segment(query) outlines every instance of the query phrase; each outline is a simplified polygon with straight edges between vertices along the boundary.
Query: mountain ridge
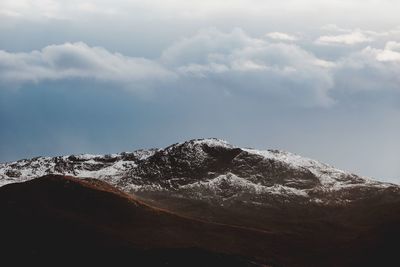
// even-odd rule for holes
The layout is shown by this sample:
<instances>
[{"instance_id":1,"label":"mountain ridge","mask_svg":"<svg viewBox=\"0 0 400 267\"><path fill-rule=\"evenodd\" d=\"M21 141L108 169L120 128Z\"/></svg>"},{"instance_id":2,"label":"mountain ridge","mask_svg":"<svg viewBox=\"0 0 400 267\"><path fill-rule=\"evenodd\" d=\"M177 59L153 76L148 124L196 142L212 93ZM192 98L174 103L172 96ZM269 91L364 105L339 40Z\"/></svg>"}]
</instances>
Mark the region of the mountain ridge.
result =
<instances>
[{"instance_id":1,"label":"mountain ridge","mask_svg":"<svg viewBox=\"0 0 400 267\"><path fill-rule=\"evenodd\" d=\"M337 169L329 165L291 153L277 150L260 150L236 147L223 140L212 138L207 139L196 139L174 144L162 149L137 150L133 152L125 152L107 155L93 155L87 154L52 157L39 157L0 164L0 185L28 180L48 174L70 175L80 177L91 177L104 180L127 192L131 192L169 189L182 190L208 187L211 191L213 187L219 188L221 184L230 185L255 194L283 194L301 198L307 198L311 201L318 202L340 202L337 198L321 199L321 192L327 195L335 191L346 192L356 187L361 188L376 188L382 190L389 188L400 188L394 184L380 182ZM349 196L341 202L352 201Z\"/></svg>"}]
</instances>

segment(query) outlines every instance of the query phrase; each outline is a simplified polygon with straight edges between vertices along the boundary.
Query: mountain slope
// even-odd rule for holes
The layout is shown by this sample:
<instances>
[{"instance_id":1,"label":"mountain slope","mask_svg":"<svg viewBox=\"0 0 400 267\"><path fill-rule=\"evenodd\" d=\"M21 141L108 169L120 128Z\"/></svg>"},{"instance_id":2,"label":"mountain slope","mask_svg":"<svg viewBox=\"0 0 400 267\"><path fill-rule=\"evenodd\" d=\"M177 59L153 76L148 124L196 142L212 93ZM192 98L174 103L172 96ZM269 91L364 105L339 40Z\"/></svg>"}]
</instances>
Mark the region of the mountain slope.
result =
<instances>
[{"instance_id":1,"label":"mountain slope","mask_svg":"<svg viewBox=\"0 0 400 267\"><path fill-rule=\"evenodd\" d=\"M2 214L0 225L2 230L0 251L2 263L11 258L14 264L24 262L31 264L36 263L48 263L84 261L91 263L126 263L128 258L136 266L197 266L254 266L251 261L232 254L239 252L252 256L262 255L263 251L251 251L243 249L244 245L255 236L255 231L206 223L185 218L147 205L101 181L90 179L79 180L72 177L50 175L28 182L0 187L0 210ZM227 237L236 236L234 244Z\"/></svg>"},{"instance_id":2,"label":"mountain slope","mask_svg":"<svg viewBox=\"0 0 400 267\"><path fill-rule=\"evenodd\" d=\"M328 239L324 236L308 234L304 231L294 231L290 226L286 230L266 231L251 228L206 222L192 219L147 205L101 181L90 179L78 179L70 177L51 175L23 183L7 185L0 188L0 211L2 211L0 253L2 261L6 262L10 260L16 265L27 263L44 265L81 264L122 264L128 262L135 266L257 266L263 264L274 266L393 266L398 265L397 252L397 241L400 236L398 227L400 210L398 202L387 205L375 206L367 210L366 218L375 219L368 222L369 226L358 229L357 233L347 237L343 232L338 238ZM329 225L315 221L312 228L324 228L325 233L331 231Z\"/></svg>"}]
</instances>

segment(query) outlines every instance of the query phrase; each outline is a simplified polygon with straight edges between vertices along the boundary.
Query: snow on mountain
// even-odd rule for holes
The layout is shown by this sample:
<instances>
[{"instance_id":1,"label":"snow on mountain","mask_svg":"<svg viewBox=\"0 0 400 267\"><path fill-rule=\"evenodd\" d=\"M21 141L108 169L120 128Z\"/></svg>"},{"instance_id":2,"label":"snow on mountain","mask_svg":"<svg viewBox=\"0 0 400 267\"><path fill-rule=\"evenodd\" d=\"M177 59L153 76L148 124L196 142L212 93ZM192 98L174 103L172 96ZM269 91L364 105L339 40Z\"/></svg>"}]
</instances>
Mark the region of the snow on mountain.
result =
<instances>
[{"instance_id":1,"label":"snow on mountain","mask_svg":"<svg viewBox=\"0 0 400 267\"><path fill-rule=\"evenodd\" d=\"M241 189L245 188L247 192L258 194L268 193L269 194L280 194L297 195L307 197L307 193L303 190L299 190L294 188L289 187L280 185L266 186L259 184L253 183L243 178L237 176L231 173L228 173L217 177L205 182L198 182L182 186L181 188L190 189L201 191L208 188L211 192L215 192L227 190L227 187L231 187ZM242 192L239 189L238 192Z\"/></svg>"},{"instance_id":2,"label":"snow on mountain","mask_svg":"<svg viewBox=\"0 0 400 267\"><path fill-rule=\"evenodd\" d=\"M277 150L266 150L246 149L242 149L248 152L254 154L262 156L267 159L271 159L280 162L282 162L296 169L305 169L311 171L319 180L324 187L331 189L338 189L342 187L358 185L390 186L390 184L378 182L366 177L361 177L342 170L337 169L327 164L319 162L315 160L300 156L289 152ZM349 179L350 176L353 179Z\"/></svg>"},{"instance_id":3,"label":"snow on mountain","mask_svg":"<svg viewBox=\"0 0 400 267\"><path fill-rule=\"evenodd\" d=\"M56 157L39 157L31 159L26 159L0 165L0 186L10 183L20 182L36 178L48 174L61 174L79 177L92 177L106 181L128 192L134 193L140 191L168 191L183 195L202 197L217 196L223 199L232 198L245 195L249 199L253 200L260 196L264 197L268 195L281 195L287 198L294 197L304 199L310 199L315 202L332 195L332 192L340 191L340 197L348 201L352 200L352 191L357 190L363 192L370 188L381 190L388 188L399 188L394 185L375 181L336 169L326 164L290 153L276 150L260 150L236 147L222 140L216 139L198 139L175 144L162 149L153 149L107 155L95 155L87 154ZM367 193L361 193L355 195L362 196Z\"/></svg>"}]
</instances>

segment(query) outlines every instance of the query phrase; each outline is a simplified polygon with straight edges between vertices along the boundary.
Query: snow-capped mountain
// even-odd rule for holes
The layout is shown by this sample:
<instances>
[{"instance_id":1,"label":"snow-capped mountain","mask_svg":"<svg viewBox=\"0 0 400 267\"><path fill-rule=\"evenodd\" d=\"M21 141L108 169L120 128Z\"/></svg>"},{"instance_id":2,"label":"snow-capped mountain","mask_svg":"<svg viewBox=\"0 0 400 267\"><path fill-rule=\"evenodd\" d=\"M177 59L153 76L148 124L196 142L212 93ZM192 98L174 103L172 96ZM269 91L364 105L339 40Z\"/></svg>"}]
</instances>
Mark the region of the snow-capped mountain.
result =
<instances>
[{"instance_id":1,"label":"snow-capped mountain","mask_svg":"<svg viewBox=\"0 0 400 267\"><path fill-rule=\"evenodd\" d=\"M108 155L77 155L54 157L39 157L0 165L0 176L2 204L12 221L1 228L14 230L9 240L13 240L28 221L40 217L39 222L32 229L54 227L49 218L57 218L58 223L71 219L77 220L68 229L87 225L88 217L91 213L94 227L111 227L110 232L120 233L118 237L125 237L125 231L135 231L131 239L141 246L147 246L150 232L164 246L168 238L163 238L164 234L182 241L184 236L187 247L199 246L199 237L207 241L202 248L215 252L216 246L214 239L223 242L218 251L232 253L252 257L275 266L399 266L397 257L400 219L400 186L376 181L340 170L314 160L278 150L260 150L237 147L217 139L199 139L176 144L160 149L141 150ZM154 214L148 218L137 210L141 207L154 209ZM190 224L182 224L181 219L172 222L163 216L164 212L183 219ZM123 199L118 205L106 195L113 192ZM57 174L93 178L81 183L82 179L46 174ZM206 225L212 225L214 237L205 236ZM95 186L81 192L79 188L89 182ZM19 248L26 236L21 234L15 246ZM38 178L42 178L20 184L10 184ZM139 233L145 233L142 239L138 240ZM122 210L128 213L116 216ZM57 230L48 234L51 238ZM121 225L126 225L126 229L120 229ZM73 208L68 205L74 203Z\"/></svg>"},{"instance_id":2,"label":"snow-capped mountain","mask_svg":"<svg viewBox=\"0 0 400 267\"><path fill-rule=\"evenodd\" d=\"M76 176L97 178L108 182L127 192L136 193L163 192L192 198L223 201L240 200L261 204L272 199L284 201L294 199L299 202L331 203L342 204L362 198L374 193L378 193L384 191L399 192L399 186L375 181L336 169L326 164L290 153L276 150L260 150L236 147L222 140L216 139L197 139L175 144L162 149L141 150L108 155L92 155L88 154L54 157L39 157L31 159L26 159L0 165L0 185L28 180L48 174L60 174Z\"/></svg>"}]
</instances>

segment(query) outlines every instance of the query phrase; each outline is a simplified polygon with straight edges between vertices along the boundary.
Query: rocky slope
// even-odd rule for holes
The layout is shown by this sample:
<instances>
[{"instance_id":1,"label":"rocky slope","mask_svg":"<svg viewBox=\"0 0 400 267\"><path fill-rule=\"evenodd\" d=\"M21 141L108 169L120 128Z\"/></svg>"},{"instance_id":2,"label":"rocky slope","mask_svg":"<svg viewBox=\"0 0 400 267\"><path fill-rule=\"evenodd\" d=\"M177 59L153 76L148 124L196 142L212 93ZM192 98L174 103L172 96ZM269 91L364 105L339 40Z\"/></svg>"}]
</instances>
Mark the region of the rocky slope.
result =
<instances>
[{"instance_id":1,"label":"rocky slope","mask_svg":"<svg viewBox=\"0 0 400 267\"><path fill-rule=\"evenodd\" d=\"M400 189L396 185L378 182L336 169L328 165L290 153L276 150L259 150L236 147L218 139L200 139L172 145L163 149L141 150L108 155L91 155L87 154L56 157L39 157L31 159L26 159L0 165L0 185L28 180L48 174L60 174L81 177L94 177L108 182L127 192L171 192L177 195L189 195L193 198L202 198L226 201L237 199L262 204L266 197L282 201L295 200L299 202L310 202L324 204L334 203L339 204L355 201L376 192L396 192Z\"/></svg>"}]
</instances>

